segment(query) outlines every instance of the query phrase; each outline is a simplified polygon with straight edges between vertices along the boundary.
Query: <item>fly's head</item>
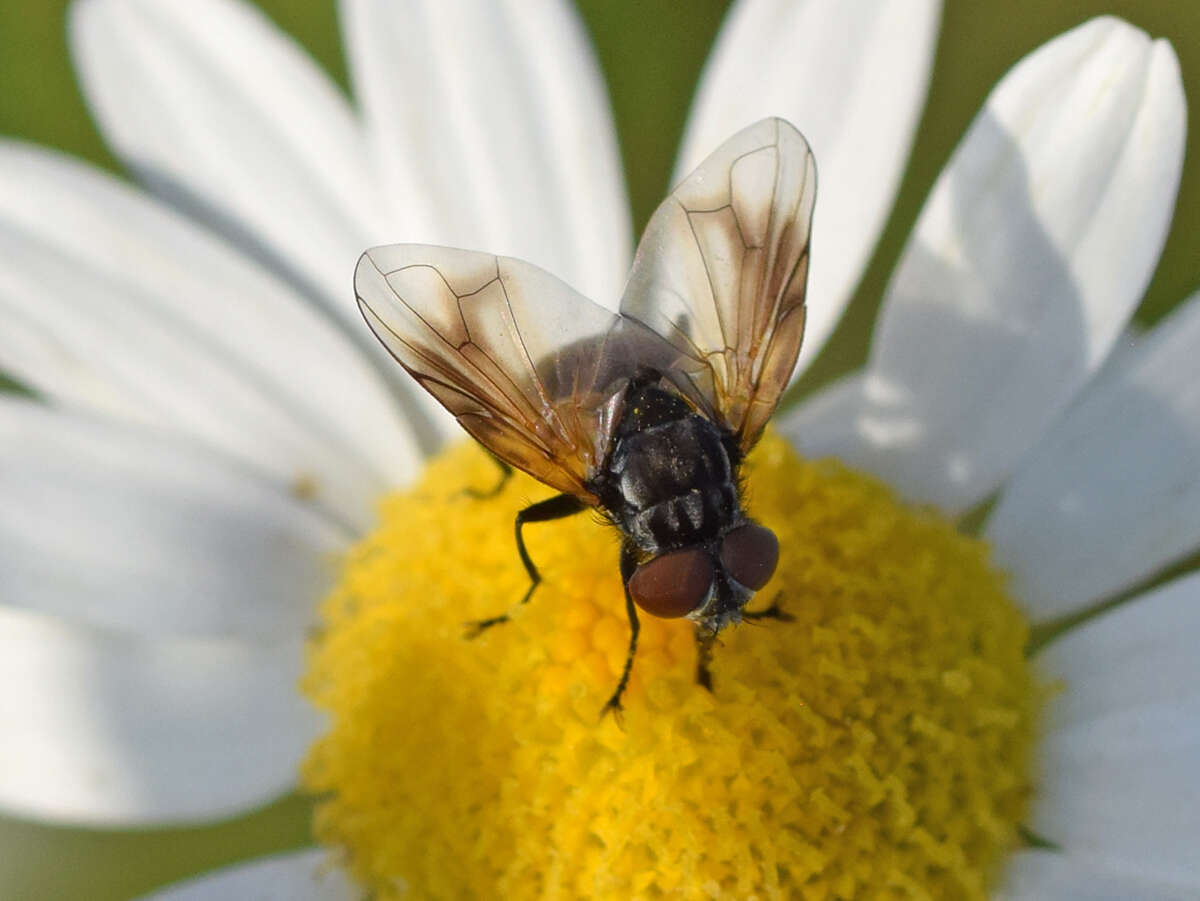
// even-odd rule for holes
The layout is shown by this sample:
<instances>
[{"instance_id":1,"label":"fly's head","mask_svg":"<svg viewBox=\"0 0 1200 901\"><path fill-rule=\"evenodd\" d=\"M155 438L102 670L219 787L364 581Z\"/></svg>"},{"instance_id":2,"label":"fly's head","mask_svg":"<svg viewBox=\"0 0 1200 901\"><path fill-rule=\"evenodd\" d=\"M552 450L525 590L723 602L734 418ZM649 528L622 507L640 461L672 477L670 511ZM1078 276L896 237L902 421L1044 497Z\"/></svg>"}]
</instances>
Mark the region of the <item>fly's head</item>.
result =
<instances>
[{"instance_id":1,"label":"fly's head","mask_svg":"<svg viewBox=\"0 0 1200 901\"><path fill-rule=\"evenodd\" d=\"M742 610L756 592L767 584L775 571L779 554L779 542L772 531L747 519L729 531L715 543L675 550L653 558L637 567L627 583L630 595L639 608L652 615L663 618L687 618L706 630L714 633L741 620Z\"/></svg>"}]
</instances>

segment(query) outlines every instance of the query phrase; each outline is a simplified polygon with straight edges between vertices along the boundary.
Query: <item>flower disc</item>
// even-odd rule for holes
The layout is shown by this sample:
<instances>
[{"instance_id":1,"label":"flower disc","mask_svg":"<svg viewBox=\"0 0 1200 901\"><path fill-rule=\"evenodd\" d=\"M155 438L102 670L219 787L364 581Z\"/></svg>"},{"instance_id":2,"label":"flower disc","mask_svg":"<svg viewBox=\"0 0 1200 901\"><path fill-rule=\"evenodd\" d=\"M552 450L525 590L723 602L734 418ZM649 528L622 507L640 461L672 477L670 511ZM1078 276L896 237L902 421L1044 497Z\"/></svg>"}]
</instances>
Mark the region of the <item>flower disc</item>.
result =
<instances>
[{"instance_id":1,"label":"flower disc","mask_svg":"<svg viewBox=\"0 0 1200 901\"><path fill-rule=\"evenodd\" d=\"M781 541L778 569L751 608L777 601L793 620L746 623L723 631L712 658L713 692L695 684L695 651L690 622L645 617L622 724L599 714L622 669L628 637L615 531L587 516L526 527L529 552L546 578L529 605L473 641L464 638L464 622L504 613L528 586L512 537L515 512L549 492L518 473L495 499L475 500L462 491L495 483L496 468L476 447L457 447L433 461L418 486L385 500L380 528L349 555L340 584L324 605L325 628L313 646L307 692L331 717L331 726L306 763L305 785L322 797L315 822L318 838L342 851L355 878L383 898L984 898L1004 854L1013 848L1030 791L1028 765L1038 693L1024 654L1028 628L980 542L963 536L937 513L903 507L882 484L831 462L803 462L770 433L746 465L749 511Z\"/></svg>"}]
</instances>

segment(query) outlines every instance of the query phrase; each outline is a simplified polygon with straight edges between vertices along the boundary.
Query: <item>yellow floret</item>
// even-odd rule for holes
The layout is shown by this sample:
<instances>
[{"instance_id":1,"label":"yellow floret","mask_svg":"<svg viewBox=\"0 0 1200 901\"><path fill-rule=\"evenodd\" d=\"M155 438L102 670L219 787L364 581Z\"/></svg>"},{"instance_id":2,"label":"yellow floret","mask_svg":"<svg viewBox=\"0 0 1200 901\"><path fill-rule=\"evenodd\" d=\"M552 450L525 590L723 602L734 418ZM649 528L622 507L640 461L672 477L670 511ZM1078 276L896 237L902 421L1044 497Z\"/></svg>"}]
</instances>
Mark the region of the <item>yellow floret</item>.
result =
<instances>
[{"instance_id":1,"label":"yellow floret","mask_svg":"<svg viewBox=\"0 0 1200 901\"><path fill-rule=\"evenodd\" d=\"M380 898L699 899L984 898L1005 853L1013 849L1030 790L1028 767L1037 694L1024 654L1028 629L981 542L963 537L940 515L901 506L884 485L831 462L805 463L769 434L747 464L750 510L781 539L779 571L752 606L765 607L775 596L794 621L749 623L723 631L713 657L713 693L694 683L695 647L688 622L645 618L621 725L599 714L622 669L628 632L617 565L618 535L586 515L525 528L529 551L546 577L528 607L474 641L463 638L463 623L508 610L528 586L511 531L516 510L550 491L518 473L497 499L473 500L462 489L494 484L496 467L474 446L457 447L430 464L419 486L386 500L379 529L349 554L339 586L322 608L326 626L313 647L306 691L332 719L305 766L304 783L321 797L314 828L321 841L342 851L352 874Z\"/></svg>"}]
</instances>

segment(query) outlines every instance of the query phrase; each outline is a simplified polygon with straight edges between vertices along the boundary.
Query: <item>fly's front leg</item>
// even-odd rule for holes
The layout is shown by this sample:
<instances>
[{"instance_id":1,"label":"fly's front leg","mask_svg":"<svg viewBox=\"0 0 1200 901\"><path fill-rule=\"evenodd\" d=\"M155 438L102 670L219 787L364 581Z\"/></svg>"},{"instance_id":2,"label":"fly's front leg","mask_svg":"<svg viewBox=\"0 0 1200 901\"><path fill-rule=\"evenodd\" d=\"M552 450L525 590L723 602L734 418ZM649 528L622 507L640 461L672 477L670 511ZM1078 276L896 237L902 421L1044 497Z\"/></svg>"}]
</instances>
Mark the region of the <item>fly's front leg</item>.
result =
<instances>
[{"instance_id":1,"label":"fly's front leg","mask_svg":"<svg viewBox=\"0 0 1200 901\"><path fill-rule=\"evenodd\" d=\"M637 559L632 545L627 543L622 547L620 565L620 570L625 593L626 609L631 631L626 660L616 689L602 709L601 716L611 712L619 719L621 711L621 698L629 680L633 662L636 653L637 643L640 627L635 605L628 588L628 583L637 567Z\"/></svg>"},{"instance_id":2,"label":"fly's front leg","mask_svg":"<svg viewBox=\"0 0 1200 901\"><path fill-rule=\"evenodd\" d=\"M697 624L694 628L694 633L697 649L696 682L711 693L713 691L712 678L710 667L712 658L712 649L717 640L717 633Z\"/></svg>"},{"instance_id":3,"label":"fly's front leg","mask_svg":"<svg viewBox=\"0 0 1200 901\"><path fill-rule=\"evenodd\" d=\"M781 594L776 594L770 606L762 610L756 611L741 611L741 619L748 621L756 621L768 619L773 619L786 622L794 621L794 617L783 609L780 603Z\"/></svg>"},{"instance_id":4,"label":"fly's front leg","mask_svg":"<svg viewBox=\"0 0 1200 901\"><path fill-rule=\"evenodd\" d=\"M714 644L718 642L718 633L696 624L694 633L697 649L696 682L708 691L713 692L711 665ZM741 620L753 622L770 619L788 622L793 621L794 617L781 608L778 594L770 606L760 611L741 611Z\"/></svg>"},{"instance_id":5,"label":"fly's front leg","mask_svg":"<svg viewBox=\"0 0 1200 901\"><path fill-rule=\"evenodd\" d=\"M515 522L515 533L518 552L521 560L531 580L531 584L519 602L522 605L527 603L542 580L540 573L528 554L523 538L522 529L526 523L550 521L567 517L587 509L587 505L575 496L568 494L561 494L543 501L535 503L521 510L517 515ZM508 621L509 615L505 614L469 623L467 630L467 637L474 638L492 626Z\"/></svg>"}]
</instances>

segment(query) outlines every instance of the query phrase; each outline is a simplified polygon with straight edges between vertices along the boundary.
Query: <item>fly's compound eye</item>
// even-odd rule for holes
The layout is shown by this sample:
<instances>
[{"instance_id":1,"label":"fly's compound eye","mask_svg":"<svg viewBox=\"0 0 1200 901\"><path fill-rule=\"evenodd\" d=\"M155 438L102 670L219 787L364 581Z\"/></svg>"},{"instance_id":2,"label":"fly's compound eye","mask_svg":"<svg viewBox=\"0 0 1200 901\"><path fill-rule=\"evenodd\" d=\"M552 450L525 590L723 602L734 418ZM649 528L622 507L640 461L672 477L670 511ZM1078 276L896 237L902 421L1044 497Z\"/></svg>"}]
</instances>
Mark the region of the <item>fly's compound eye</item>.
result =
<instances>
[{"instance_id":1,"label":"fly's compound eye","mask_svg":"<svg viewBox=\"0 0 1200 901\"><path fill-rule=\"evenodd\" d=\"M722 543L720 557L722 565L731 578L747 588L757 592L769 582L777 566L779 555L779 541L772 531L751 521L733 530L726 535Z\"/></svg>"},{"instance_id":2,"label":"fly's compound eye","mask_svg":"<svg viewBox=\"0 0 1200 901\"><path fill-rule=\"evenodd\" d=\"M647 613L662 618L677 618L685 616L700 607L708 597L715 579L714 565L705 553L697 549L688 549L667 554L653 559L638 567L628 582L629 592L636 604Z\"/></svg>"}]
</instances>

